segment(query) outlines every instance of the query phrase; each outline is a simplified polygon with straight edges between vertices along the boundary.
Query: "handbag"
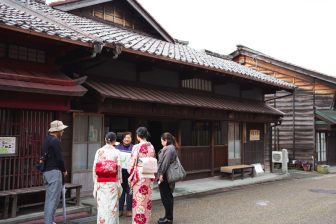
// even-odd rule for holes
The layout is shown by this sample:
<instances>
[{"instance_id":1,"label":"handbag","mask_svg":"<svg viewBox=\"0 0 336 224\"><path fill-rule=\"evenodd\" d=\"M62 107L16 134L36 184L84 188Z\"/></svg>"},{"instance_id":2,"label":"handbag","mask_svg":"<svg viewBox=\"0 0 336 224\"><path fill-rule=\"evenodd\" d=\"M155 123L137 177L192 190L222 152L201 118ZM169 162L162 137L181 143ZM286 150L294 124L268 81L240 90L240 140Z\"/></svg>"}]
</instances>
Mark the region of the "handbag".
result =
<instances>
[{"instance_id":1,"label":"handbag","mask_svg":"<svg viewBox=\"0 0 336 224\"><path fill-rule=\"evenodd\" d=\"M182 166L178 157L177 155L175 162L174 160L173 164L172 162L166 172L166 175L168 183L172 183L177 182L183 180L186 176L186 172Z\"/></svg>"},{"instance_id":2,"label":"handbag","mask_svg":"<svg viewBox=\"0 0 336 224\"><path fill-rule=\"evenodd\" d=\"M43 156L41 156L38 162L34 165L37 170L43 173L44 172L46 168L46 164L48 155L48 152L45 152Z\"/></svg>"}]
</instances>

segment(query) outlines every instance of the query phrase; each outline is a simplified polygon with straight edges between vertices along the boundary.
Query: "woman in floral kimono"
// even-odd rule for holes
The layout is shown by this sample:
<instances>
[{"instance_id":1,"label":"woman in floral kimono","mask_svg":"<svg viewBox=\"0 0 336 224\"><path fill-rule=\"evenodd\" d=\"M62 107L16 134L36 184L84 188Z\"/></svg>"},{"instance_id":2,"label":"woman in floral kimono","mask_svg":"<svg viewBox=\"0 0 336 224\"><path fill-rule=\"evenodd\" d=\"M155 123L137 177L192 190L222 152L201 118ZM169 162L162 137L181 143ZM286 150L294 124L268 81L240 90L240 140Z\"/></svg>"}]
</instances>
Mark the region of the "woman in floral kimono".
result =
<instances>
[{"instance_id":1,"label":"woman in floral kimono","mask_svg":"<svg viewBox=\"0 0 336 224\"><path fill-rule=\"evenodd\" d=\"M139 127L136 132L137 138L139 144L134 145L132 150L130 162L128 171L130 174L129 181L129 185L132 190L133 194L132 205L132 224L146 224L150 223L151 214L152 208L152 193L153 183L155 179L154 175L149 176L145 176L141 175L141 170L140 162L141 158L155 158L155 152L154 148L151 143L147 141L149 134L145 127Z\"/></svg>"},{"instance_id":2,"label":"woman in floral kimono","mask_svg":"<svg viewBox=\"0 0 336 224\"><path fill-rule=\"evenodd\" d=\"M116 138L116 134L110 131L105 137L106 145L96 151L93 167L93 176L94 188L93 195L97 200L97 208L98 212L97 217L97 224L119 224L119 215L118 204L121 191L121 182L122 178L121 173L120 159L119 150L115 149L113 145L115 144Z\"/></svg>"}]
</instances>

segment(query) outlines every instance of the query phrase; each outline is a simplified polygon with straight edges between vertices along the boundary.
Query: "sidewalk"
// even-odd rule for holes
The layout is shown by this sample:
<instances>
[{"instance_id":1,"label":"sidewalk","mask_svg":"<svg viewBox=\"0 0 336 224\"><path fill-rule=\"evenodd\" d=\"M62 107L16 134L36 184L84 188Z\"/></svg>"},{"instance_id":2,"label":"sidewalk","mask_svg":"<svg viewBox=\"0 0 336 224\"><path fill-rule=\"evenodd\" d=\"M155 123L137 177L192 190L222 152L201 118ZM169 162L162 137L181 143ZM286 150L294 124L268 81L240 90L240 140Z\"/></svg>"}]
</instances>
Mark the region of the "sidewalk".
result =
<instances>
[{"instance_id":1,"label":"sidewalk","mask_svg":"<svg viewBox=\"0 0 336 224\"><path fill-rule=\"evenodd\" d=\"M248 177L244 179L237 179L233 181L229 179L218 176L208 178L192 180L180 182L177 183L175 189L174 194L174 198L185 197L199 195L215 193L220 192L227 191L231 189L248 185L268 182L280 180L289 178L291 176L288 174L265 173L264 175L255 177L254 178ZM81 198L81 203L84 205L92 206L94 211L96 207L96 200L92 197ZM156 184L153 190L152 200L155 201L160 200L160 196L159 191Z\"/></svg>"}]
</instances>

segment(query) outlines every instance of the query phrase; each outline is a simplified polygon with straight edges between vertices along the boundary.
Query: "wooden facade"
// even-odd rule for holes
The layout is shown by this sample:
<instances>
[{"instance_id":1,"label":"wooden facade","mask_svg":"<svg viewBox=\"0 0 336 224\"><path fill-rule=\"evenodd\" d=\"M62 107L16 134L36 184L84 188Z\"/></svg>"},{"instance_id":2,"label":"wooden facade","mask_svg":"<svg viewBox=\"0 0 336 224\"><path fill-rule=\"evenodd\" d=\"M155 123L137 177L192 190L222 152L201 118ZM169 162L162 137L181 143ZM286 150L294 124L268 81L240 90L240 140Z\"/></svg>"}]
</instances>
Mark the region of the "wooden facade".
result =
<instances>
[{"instance_id":1,"label":"wooden facade","mask_svg":"<svg viewBox=\"0 0 336 224\"><path fill-rule=\"evenodd\" d=\"M0 35L0 45L4 52L0 57L0 137L12 136L16 137L17 142L16 146L17 153L14 155L0 156L0 191L38 186L43 185L42 175L34 166L41 156L42 143L47 135L50 122L56 119L63 120L67 125L72 126L72 114L68 112L71 108L71 102L77 93L71 92L71 88L77 91L77 84L68 77L64 76L55 61L59 58L75 49L75 46L64 43L33 36L18 32L0 29L0 33L6 35ZM62 144L65 150L63 153L66 166L70 171L71 157L72 133L71 129L67 129L62 139ZM79 91L87 92L83 87L79 87ZM43 57L39 56L38 52L42 52ZM28 40L25 42L19 42L23 39ZM68 176L67 181L71 181Z\"/></svg>"},{"instance_id":2,"label":"wooden facade","mask_svg":"<svg viewBox=\"0 0 336 224\"><path fill-rule=\"evenodd\" d=\"M332 136L335 136L332 130L332 124L330 124L326 135L330 138L326 142L328 150L325 160L319 161L317 154L317 142L316 137L319 132L323 131L316 124L319 119L316 116L317 111L333 111L335 105L336 79L317 72L311 71L273 58L243 46L238 46L238 50L232 54L234 61L273 77L280 79L297 86L296 91L292 95L278 90L275 94L269 94L265 95L265 99L269 104L285 113L281 125L277 126L273 129L273 139L272 150L288 149L290 159L295 160L305 160L314 161L317 163L325 163L334 164L335 159L335 150L336 150Z\"/></svg>"},{"instance_id":3,"label":"wooden facade","mask_svg":"<svg viewBox=\"0 0 336 224\"><path fill-rule=\"evenodd\" d=\"M160 135L166 131L172 132L180 142L179 156L188 173L188 179L215 175L220 166L245 163L262 163L267 171L270 166L270 125L279 121L283 114L279 111L266 105L264 101L264 94L272 94L279 90L292 91L292 86L280 81L264 79L253 71L243 71L235 68L236 64L231 61L211 67L207 66L206 55L201 55L196 51L185 46L176 55L183 54L185 60L178 61L170 55L179 47L166 34L148 15L139 21L144 26L126 25L135 21L141 13L134 15L134 7L119 5L120 1L110 2L72 9L71 13L90 18L104 23L104 30L113 23L116 29L117 20L107 21L123 12L122 22L126 29L134 29L139 33L148 33L140 38L148 40L150 35L154 38L151 43L159 48L155 52L162 52L162 56L145 54L142 50L136 51L126 47L116 54L117 48L114 44L98 45L92 34L85 34L83 30L77 33L78 37L73 33L67 37L59 36L55 38L50 31L47 37L41 30L28 32L24 29L0 26L0 32L7 35L0 35L0 85L5 88L0 90L0 134L5 135L18 135L20 142L18 146L19 154L13 157L0 156L0 176L1 190L42 185L41 175L34 170L33 163L37 160L41 152L41 145L50 121L54 119L59 119L69 126L62 139L66 167L70 175L66 181L83 185L83 193L92 193L92 166L94 153L104 144L104 136L107 131L114 131L119 135L125 131L134 131L140 125L147 126L152 135L151 140L157 151L160 149ZM65 30L67 25L57 20L56 24ZM23 169L25 181L19 182ZM227 63L231 63L227 70L221 69ZM213 58L211 63L215 64L217 59ZM94 13L90 17L86 12ZM46 19L53 22L51 16ZM71 28L69 33L77 31ZM85 41L80 40L84 35ZM72 16L68 14L63 18Z\"/></svg>"}]
</instances>

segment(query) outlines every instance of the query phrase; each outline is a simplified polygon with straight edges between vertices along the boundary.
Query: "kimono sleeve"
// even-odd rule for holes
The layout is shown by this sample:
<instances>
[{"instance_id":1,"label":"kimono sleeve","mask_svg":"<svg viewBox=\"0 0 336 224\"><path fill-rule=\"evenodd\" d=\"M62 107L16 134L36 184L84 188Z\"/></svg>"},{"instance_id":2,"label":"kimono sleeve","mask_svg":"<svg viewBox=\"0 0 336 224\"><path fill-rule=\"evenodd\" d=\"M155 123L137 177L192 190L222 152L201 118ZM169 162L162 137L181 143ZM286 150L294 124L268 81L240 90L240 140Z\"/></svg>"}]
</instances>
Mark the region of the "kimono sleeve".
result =
<instances>
[{"instance_id":1,"label":"kimono sleeve","mask_svg":"<svg viewBox=\"0 0 336 224\"><path fill-rule=\"evenodd\" d=\"M124 181L121 180L123 180L122 175L121 158L121 154L119 150L116 150L117 154L117 158L118 174L118 180L120 184Z\"/></svg>"},{"instance_id":2,"label":"kimono sleeve","mask_svg":"<svg viewBox=\"0 0 336 224\"><path fill-rule=\"evenodd\" d=\"M131 156L129 162L128 168L128 172L129 174L133 173L135 168L136 168L138 157L138 152L137 154L138 149L138 145L135 145L132 150Z\"/></svg>"},{"instance_id":3,"label":"kimono sleeve","mask_svg":"<svg viewBox=\"0 0 336 224\"><path fill-rule=\"evenodd\" d=\"M92 171L93 182L95 185L97 181L96 168L96 164L98 161L98 155L100 150L97 150L95 156L93 164Z\"/></svg>"}]
</instances>

